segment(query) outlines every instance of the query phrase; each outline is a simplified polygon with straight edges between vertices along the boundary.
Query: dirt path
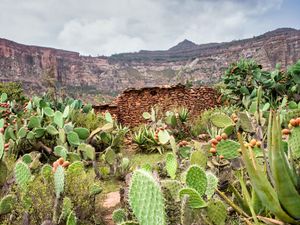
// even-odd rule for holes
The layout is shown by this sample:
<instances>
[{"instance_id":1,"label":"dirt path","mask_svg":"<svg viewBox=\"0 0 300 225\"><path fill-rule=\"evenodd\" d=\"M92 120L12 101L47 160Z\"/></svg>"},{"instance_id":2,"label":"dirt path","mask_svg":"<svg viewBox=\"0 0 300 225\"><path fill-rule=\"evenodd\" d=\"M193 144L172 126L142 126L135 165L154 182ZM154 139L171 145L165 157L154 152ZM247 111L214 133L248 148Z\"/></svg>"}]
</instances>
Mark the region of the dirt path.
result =
<instances>
[{"instance_id":1,"label":"dirt path","mask_svg":"<svg viewBox=\"0 0 300 225\"><path fill-rule=\"evenodd\" d=\"M112 214L115 209L118 208L118 207L120 203L120 196L119 191L115 191L117 192L111 192L107 194L106 193L106 197L103 202L103 218L105 225L114 225L113 221L112 220Z\"/></svg>"}]
</instances>

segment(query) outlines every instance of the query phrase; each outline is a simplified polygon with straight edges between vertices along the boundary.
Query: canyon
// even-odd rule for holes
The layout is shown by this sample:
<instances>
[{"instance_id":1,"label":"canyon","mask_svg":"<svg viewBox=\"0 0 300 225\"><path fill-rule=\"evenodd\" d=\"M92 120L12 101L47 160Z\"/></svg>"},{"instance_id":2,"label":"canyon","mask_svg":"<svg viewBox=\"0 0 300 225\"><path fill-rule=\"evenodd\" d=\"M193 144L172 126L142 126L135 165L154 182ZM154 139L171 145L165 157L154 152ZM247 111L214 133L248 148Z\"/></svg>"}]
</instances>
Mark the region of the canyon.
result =
<instances>
[{"instance_id":1,"label":"canyon","mask_svg":"<svg viewBox=\"0 0 300 225\"><path fill-rule=\"evenodd\" d=\"M26 93L40 93L47 90L44 80L52 70L55 80L55 84L76 97L86 94L90 96L102 95L115 96L128 88L140 88L167 85L172 85L189 81L197 85L206 85L218 82L229 64L242 58L253 59L260 63L264 69L269 70L273 69L277 63L281 63L283 70L300 59L300 30L289 28L282 28L251 38L222 43L196 44L186 39L177 45L167 50L155 51L148 51L142 50L135 53L125 53L113 55L108 57L104 56L94 57L81 55L75 52L43 47L23 45L12 41L0 38L0 81L4 82L13 81L22 83Z\"/></svg>"}]
</instances>

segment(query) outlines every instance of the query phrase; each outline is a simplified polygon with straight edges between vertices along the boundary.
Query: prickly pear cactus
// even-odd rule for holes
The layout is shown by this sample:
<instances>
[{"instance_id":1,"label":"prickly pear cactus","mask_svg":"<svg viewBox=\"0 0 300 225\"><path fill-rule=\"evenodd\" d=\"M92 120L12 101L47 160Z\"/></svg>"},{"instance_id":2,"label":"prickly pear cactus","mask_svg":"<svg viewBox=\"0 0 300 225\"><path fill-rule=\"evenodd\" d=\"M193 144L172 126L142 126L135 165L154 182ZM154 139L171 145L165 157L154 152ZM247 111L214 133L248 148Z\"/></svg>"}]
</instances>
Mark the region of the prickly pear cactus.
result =
<instances>
[{"instance_id":1,"label":"prickly pear cactus","mask_svg":"<svg viewBox=\"0 0 300 225\"><path fill-rule=\"evenodd\" d=\"M74 128L74 133L75 131L78 135L80 139L85 140L89 137L90 133L88 129L87 128L79 127L78 128Z\"/></svg>"},{"instance_id":2,"label":"prickly pear cactus","mask_svg":"<svg viewBox=\"0 0 300 225\"><path fill-rule=\"evenodd\" d=\"M125 170L125 169L129 168L130 164L130 160L128 158L124 157L123 159L122 157L121 164L121 169Z\"/></svg>"},{"instance_id":3,"label":"prickly pear cactus","mask_svg":"<svg viewBox=\"0 0 300 225\"><path fill-rule=\"evenodd\" d=\"M161 186L168 190L169 190L170 193L174 201L178 202L179 200L180 202L179 193L180 189L182 188L182 184L179 181L175 180L162 180L161 182Z\"/></svg>"},{"instance_id":4,"label":"prickly pear cactus","mask_svg":"<svg viewBox=\"0 0 300 225\"><path fill-rule=\"evenodd\" d=\"M169 176L173 179L175 179L176 175L177 167L178 165L176 157L173 153L168 153L166 156L166 169Z\"/></svg>"},{"instance_id":5,"label":"prickly pear cactus","mask_svg":"<svg viewBox=\"0 0 300 225\"><path fill-rule=\"evenodd\" d=\"M33 160L32 159L31 155L29 154L24 154L22 157L22 161L27 164L29 165Z\"/></svg>"},{"instance_id":6,"label":"prickly pear cactus","mask_svg":"<svg viewBox=\"0 0 300 225\"><path fill-rule=\"evenodd\" d=\"M157 182L149 172L142 170L136 170L133 174L131 182L129 189L129 202L132 210L140 225L166 225L165 210L163 194L159 185Z\"/></svg>"},{"instance_id":7,"label":"prickly pear cactus","mask_svg":"<svg viewBox=\"0 0 300 225\"><path fill-rule=\"evenodd\" d=\"M211 199L211 198L215 192L216 189L218 185L218 179L212 172L208 171L207 173L206 171L207 181L207 188L205 194L207 197L207 199Z\"/></svg>"},{"instance_id":8,"label":"prickly pear cactus","mask_svg":"<svg viewBox=\"0 0 300 225\"><path fill-rule=\"evenodd\" d=\"M223 130L224 134L225 133L229 136L230 135L234 132L235 126L233 125L228 125L230 126L226 126Z\"/></svg>"},{"instance_id":9,"label":"prickly pear cactus","mask_svg":"<svg viewBox=\"0 0 300 225\"><path fill-rule=\"evenodd\" d=\"M196 190L200 195L200 196L204 195L207 187L207 178L204 169L196 165L193 165L188 168L186 176L186 185L190 188L192 188Z\"/></svg>"},{"instance_id":10,"label":"prickly pear cactus","mask_svg":"<svg viewBox=\"0 0 300 225\"><path fill-rule=\"evenodd\" d=\"M95 148L92 146L88 144L83 143L79 145L78 150L82 151L84 156L86 156L84 157L91 160L95 160Z\"/></svg>"},{"instance_id":11,"label":"prickly pear cactus","mask_svg":"<svg viewBox=\"0 0 300 225\"><path fill-rule=\"evenodd\" d=\"M187 196L189 197L188 206L194 209L203 208L207 206L206 202L203 199L198 192L194 188L186 187L187 188L183 188L179 191L179 195L181 199Z\"/></svg>"},{"instance_id":12,"label":"prickly pear cactus","mask_svg":"<svg viewBox=\"0 0 300 225\"><path fill-rule=\"evenodd\" d=\"M195 150L197 151L193 151L190 156L190 161L191 165L195 164L196 165L201 166L199 167L205 168L207 164L207 155L201 150Z\"/></svg>"},{"instance_id":13,"label":"prickly pear cactus","mask_svg":"<svg viewBox=\"0 0 300 225\"><path fill-rule=\"evenodd\" d=\"M193 209L189 207L188 202L189 204L189 197L185 195L181 202L181 212L180 210L181 216L181 224L184 225L192 225L194 222Z\"/></svg>"},{"instance_id":14,"label":"prickly pear cactus","mask_svg":"<svg viewBox=\"0 0 300 225\"><path fill-rule=\"evenodd\" d=\"M233 122L230 117L223 113L213 113L215 114L211 115L210 120L214 126L218 127L219 128L224 128L233 124Z\"/></svg>"},{"instance_id":15,"label":"prickly pear cactus","mask_svg":"<svg viewBox=\"0 0 300 225\"><path fill-rule=\"evenodd\" d=\"M63 221L61 220L65 221L72 211L73 207L73 205L71 199L68 197L64 197L63 201L61 214L59 220L59 221Z\"/></svg>"},{"instance_id":16,"label":"prickly pear cactus","mask_svg":"<svg viewBox=\"0 0 300 225\"><path fill-rule=\"evenodd\" d=\"M240 149L240 145L239 143L232 140L222 140L216 145L217 154L220 155L224 156L225 159L233 159L238 157L239 155L238 149Z\"/></svg>"},{"instance_id":17,"label":"prickly pear cactus","mask_svg":"<svg viewBox=\"0 0 300 225\"><path fill-rule=\"evenodd\" d=\"M54 151L55 155L60 156L58 157L63 157L65 161L66 159L67 161L67 157L68 151L64 146L60 145L54 147Z\"/></svg>"},{"instance_id":18,"label":"prickly pear cactus","mask_svg":"<svg viewBox=\"0 0 300 225\"><path fill-rule=\"evenodd\" d=\"M64 188L64 182L65 178L64 169L62 166L58 166L55 172L54 177L54 181L56 197L59 198L61 194L62 192L63 194Z\"/></svg>"},{"instance_id":19,"label":"prickly pear cactus","mask_svg":"<svg viewBox=\"0 0 300 225\"><path fill-rule=\"evenodd\" d=\"M46 128L47 133L49 133L51 135L57 135L59 133L57 129L52 125L48 125Z\"/></svg>"},{"instance_id":20,"label":"prickly pear cactus","mask_svg":"<svg viewBox=\"0 0 300 225\"><path fill-rule=\"evenodd\" d=\"M63 115L60 111L56 111L54 115L54 122L59 128L63 128L64 122Z\"/></svg>"},{"instance_id":21,"label":"prickly pear cactus","mask_svg":"<svg viewBox=\"0 0 300 225\"><path fill-rule=\"evenodd\" d=\"M28 186L27 185L31 178L31 173L29 168L28 165L21 161L17 163L15 167L15 176L16 182L19 186L20 188L24 189Z\"/></svg>"},{"instance_id":22,"label":"prickly pear cactus","mask_svg":"<svg viewBox=\"0 0 300 225\"><path fill-rule=\"evenodd\" d=\"M294 159L296 159L300 158L300 127L295 127L291 130L291 134L289 136L288 142L289 146L291 149L291 154Z\"/></svg>"},{"instance_id":23,"label":"prickly pear cactus","mask_svg":"<svg viewBox=\"0 0 300 225\"><path fill-rule=\"evenodd\" d=\"M212 224L219 225L225 225L225 223L227 216L227 211L225 206L222 201L216 200L212 201L210 201L207 206L207 215L210 221L214 223Z\"/></svg>"},{"instance_id":24,"label":"prickly pear cactus","mask_svg":"<svg viewBox=\"0 0 300 225\"><path fill-rule=\"evenodd\" d=\"M44 180L49 181L50 181L50 180L52 176L52 168L49 164L45 164L42 168L41 170L41 174L44 179Z\"/></svg>"},{"instance_id":25,"label":"prickly pear cactus","mask_svg":"<svg viewBox=\"0 0 300 225\"><path fill-rule=\"evenodd\" d=\"M73 131L69 132L67 135L67 139L70 144L74 146L76 146L80 145L80 139L78 135L78 134Z\"/></svg>"},{"instance_id":26,"label":"prickly pear cactus","mask_svg":"<svg viewBox=\"0 0 300 225\"><path fill-rule=\"evenodd\" d=\"M167 130L160 130L158 133L158 138L160 143L165 144L167 144L169 142L170 138L170 136Z\"/></svg>"},{"instance_id":27,"label":"prickly pear cactus","mask_svg":"<svg viewBox=\"0 0 300 225\"><path fill-rule=\"evenodd\" d=\"M77 176L75 175L83 172L84 172L84 166L82 162L81 161L77 161L75 162L74 162L70 165L69 166L67 170L67 176Z\"/></svg>"},{"instance_id":28,"label":"prickly pear cactus","mask_svg":"<svg viewBox=\"0 0 300 225\"><path fill-rule=\"evenodd\" d=\"M109 147L106 149L105 156L105 160L108 164L113 165L114 161L115 163L116 155L113 149Z\"/></svg>"},{"instance_id":29,"label":"prickly pear cactus","mask_svg":"<svg viewBox=\"0 0 300 225\"><path fill-rule=\"evenodd\" d=\"M3 197L0 202L0 215L1 215L5 214L10 213L14 206L15 202L15 197L12 195L7 195Z\"/></svg>"},{"instance_id":30,"label":"prickly pear cactus","mask_svg":"<svg viewBox=\"0 0 300 225\"><path fill-rule=\"evenodd\" d=\"M66 225L76 225L77 223L77 219L74 212L72 211L71 211L67 219L67 221Z\"/></svg>"},{"instance_id":31,"label":"prickly pear cactus","mask_svg":"<svg viewBox=\"0 0 300 225\"><path fill-rule=\"evenodd\" d=\"M126 214L124 209L120 208L115 210L114 211L112 217L113 220L115 224L120 224L126 220Z\"/></svg>"},{"instance_id":32,"label":"prickly pear cactus","mask_svg":"<svg viewBox=\"0 0 300 225\"><path fill-rule=\"evenodd\" d=\"M251 132L250 133L254 132L254 127L252 123L252 121L250 115L246 112L240 112L239 115L239 124L242 129L247 132Z\"/></svg>"},{"instance_id":33,"label":"prickly pear cactus","mask_svg":"<svg viewBox=\"0 0 300 225\"><path fill-rule=\"evenodd\" d=\"M95 196L101 193L103 189L102 189L100 185L96 183L95 183L90 187L89 194L90 192L90 196Z\"/></svg>"}]
</instances>

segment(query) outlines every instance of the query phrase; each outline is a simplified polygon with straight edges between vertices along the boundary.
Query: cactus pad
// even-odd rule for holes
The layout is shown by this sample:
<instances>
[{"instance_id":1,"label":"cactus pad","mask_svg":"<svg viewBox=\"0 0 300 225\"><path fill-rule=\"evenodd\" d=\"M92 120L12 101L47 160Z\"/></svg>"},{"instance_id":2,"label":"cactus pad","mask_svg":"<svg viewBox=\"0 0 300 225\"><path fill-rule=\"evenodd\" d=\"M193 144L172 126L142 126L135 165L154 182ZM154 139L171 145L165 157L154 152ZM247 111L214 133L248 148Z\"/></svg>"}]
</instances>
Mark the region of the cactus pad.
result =
<instances>
[{"instance_id":1,"label":"cactus pad","mask_svg":"<svg viewBox=\"0 0 300 225\"><path fill-rule=\"evenodd\" d=\"M102 191L102 189L100 185L95 183L90 187L89 194L90 192L90 196L95 196L101 193Z\"/></svg>"},{"instance_id":2,"label":"cactus pad","mask_svg":"<svg viewBox=\"0 0 300 225\"><path fill-rule=\"evenodd\" d=\"M237 142L230 140L222 140L216 145L217 154L220 155L224 156L225 159L233 159L238 157L239 155L238 149L240 149L240 144Z\"/></svg>"},{"instance_id":3,"label":"cactus pad","mask_svg":"<svg viewBox=\"0 0 300 225\"><path fill-rule=\"evenodd\" d=\"M191 165L187 171L186 178L186 185L190 188L192 188L196 190L199 194L201 196L205 193L207 186L207 179L205 171L200 167L196 165Z\"/></svg>"},{"instance_id":4,"label":"cactus pad","mask_svg":"<svg viewBox=\"0 0 300 225\"><path fill-rule=\"evenodd\" d=\"M179 181L175 180L165 180L161 181L162 188L163 187L169 190L170 193L174 201L180 201L179 193L180 189L181 191L182 185Z\"/></svg>"},{"instance_id":5,"label":"cactus pad","mask_svg":"<svg viewBox=\"0 0 300 225\"><path fill-rule=\"evenodd\" d=\"M240 126L244 131L252 133L253 131L254 133L254 128L252 123L250 115L246 112L240 112L239 115L239 122Z\"/></svg>"},{"instance_id":6,"label":"cactus pad","mask_svg":"<svg viewBox=\"0 0 300 225\"><path fill-rule=\"evenodd\" d=\"M207 181L207 188L205 194L207 197L207 199L210 199L213 195L214 194L216 189L218 185L218 179L212 172L208 171L207 173L206 171Z\"/></svg>"},{"instance_id":7,"label":"cactus pad","mask_svg":"<svg viewBox=\"0 0 300 225\"><path fill-rule=\"evenodd\" d=\"M55 191L57 199L58 198L60 197L61 193L63 193L64 189L64 182L65 178L64 169L62 166L58 166L55 172L54 177Z\"/></svg>"},{"instance_id":8,"label":"cactus pad","mask_svg":"<svg viewBox=\"0 0 300 225\"><path fill-rule=\"evenodd\" d=\"M167 130L160 130L158 133L158 138L160 143L165 144L167 144L168 143L170 139L170 135Z\"/></svg>"},{"instance_id":9,"label":"cactus pad","mask_svg":"<svg viewBox=\"0 0 300 225\"><path fill-rule=\"evenodd\" d=\"M227 134L228 136L232 134L234 131L235 126L233 125L228 125L230 126L226 126L223 130L223 132Z\"/></svg>"},{"instance_id":10,"label":"cactus pad","mask_svg":"<svg viewBox=\"0 0 300 225\"><path fill-rule=\"evenodd\" d=\"M82 162L81 161L78 161L74 162L70 165L69 166L67 172L68 177L69 175L72 176L76 176L76 174L80 174L80 173L84 172L84 166Z\"/></svg>"},{"instance_id":11,"label":"cactus pad","mask_svg":"<svg viewBox=\"0 0 300 225\"><path fill-rule=\"evenodd\" d=\"M300 158L300 127L296 127L294 128L293 128L289 137L288 142L289 146L291 149L291 154L294 159L296 159Z\"/></svg>"},{"instance_id":12,"label":"cactus pad","mask_svg":"<svg viewBox=\"0 0 300 225\"><path fill-rule=\"evenodd\" d=\"M214 223L212 224L219 225L225 225L225 223L227 216L227 211L225 206L222 201L216 200L212 201L210 201L207 206L207 215L210 221Z\"/></svg>"},{"instance_id":13,"label":"cactus pad","mask_svg":"<svg viewBox=\"0 0 300 225\"><path fill-rule=\"evenodd\" d=\"M84 140L88 138L90 134L89 130L87 128L79 127L78 128L74 128L74 133L75 131L78 135L80 139Z\"/></svg>"},{"instance_id":14,"label":"cactus pad","mask_svg":"<svg viewBox=\"0 0 300 225\"><path fill-rule=\"evenodd\" d=\"M24 154L22 157L22 161L27 164L29 165L33 160L32 159L31 155L29 154Z\"/></svg>"},{"instance_id":15,"label":"cactus pad","mask_svg":"<svg viewBox=\"0 0 300 225\"><path fill-rule=\"evenodd\" d=\"M54 112L50 107L46 107L42 109L44 110L43 111L45 115L49 117L53 117L54 116Z\"/></svg>"},{"instance_id":16,"label":"cactus pad","mask_svg":"<svg viewBox=\"0 0 300 225\"><path fill-rule=\"evenodd\" d=\"M166 223L164 201L163 195L159 185L157 182L149 172L142 170L136 170L133 174L131 182L129 189L129 202L132 210L140 225L165 225Z\"/></svg>"},{"instance_id":17,"label":"cactus pad","mask_svg":"<svg viewBox=\"0 0 300 225\"><path fill-rule=\"evenodd\" d=\"M197 151L193 151L190 156L190 161L191 165L195 164L196 165L201 166L199 167L205 168L207 164L207 155L201 150L195 150Z\"/></svg>"},{"instance_id":18,"label":"cactus pad","mask_svg":"<svg viewBox=\"0 0 300 225\"><path fill-rule=\"evenodd\" d=\"M74 212L72 211L71 211L67 219L67 221L66 225L76 225L77 223L77 219Z\"/></svg>"},{"instance_id":19,"label":"cactus pad","mask_svg":"<svg viewBox=\"0 0 300 225\"><path fill-rule=\"evenodd\" d=\"M126 219L126 214L124 209L120 208L115 210L114 211L112 217L113 220L115 224L119 224L125 221Z\"/></svg>"},{"instance_id":20,"label":"cactus pad","mask_svg":"<svg viewBox=\"0 0 300 225\"><path fill-rule=\"evenodd\" d=\"M51 135L57 135L59 133L57 129L52 125L48 125L46 128L47 133L49 133Z\"/></svg>"},{"instance_id":21,"label":"cactus pad","mask_svg":"<svg viewBox=\"0 0 300 225\"><path fill-rule=\"evenodd\" d=\"M166 169L168 173L169 176L173 179L175 179L176 175L177 168L178 164L177 166L177 161L176 156L172 153L168 153L166 156Z\"/></svg>"},{"instance_id":22,"label":"cactus pad","mask_svg":"<svg viewBox=\"0 0 300 225\"><path fill-rule=\"evenodd\" d=\"M69 197L65 197L63 198L62 209L61 214L59 220L60 222L61 220L65 221L70 213L72 212L73 205L71 199Z\"/></svg>"},{"instance_id":23,"label":"cactus pad","mask_svg":"<svg viewBox=\"0 0 300 225\"><path fill-rule=\"evenodd\" d=\"M81 156L77 153L72 152L68 152L67 156L67 160L71 162L72 163L73 162L80 161L81 160Z\"/></svg>"},{"instance_id":24,"label":"cactus pad","mask_svg":"<svg viewBox=\"0 0 300 225\"><path fill-rule=\"evenodd\" d=\"M105 160L108 164L112 165L115 161L116 157L116 155L113 149L109 147L106 149L105 156Z\"/></svg>"},{"instance_id":25,"label":"cactus pad","mask_svg":"<svg viewBox=\"0 0 300 225\"><path fill-rule=\"evenodd\" d=\"M54 115L54 122L59 128L63 128L64 122L62 113L60 111L56 111Z\"/></svg>"},{"instance_id":26,"label":"cactus pad","mask_svg":"<svg viewBox=\"0 0 300 225\"><path fill-rule=\"evenodd\" d=\"M0 202L0 215L1 215L5 214L10 213L13 208L15 201L15 197L12 195L7 195L3 197Z\"/></svg>"},{"instance_id":27,"label":"cactus pad","mask_svg":"<svg viewBox=\"0 0 300 225\"><path fill-rule=\"evenodd\" d=\"M27 134L27 132L25 128L26 127L21 127L18 131L17 133L17 137L20 138L25 138Z\"/></svg>"},{"instance_id":28,"label":"cactus pad","mask_svg":"<svg viewBox=\"0 0 300 225\"><path fill-rule=\"evenodd\" d=\"M82 151L84 156L86 156L84 157L91 160L95 160L95 148L92 146L88 144L83 143L78 146L78 150Z\"/></svg>"},{"instance_id":29,"label":"cactus pad","mask_svg":"<svg viewBox=\"0 0 300 225\"><path fill-rule=\"evenodd\" d=\"M130 160L126 157L124 157L123 159L122 157L121 164L121 168L124 170L128 168L129 168L130 164Z\"/></svg>"},{"instance_id":30,"label":"cactus pad","mask_svg":"<svg viewBox=\"0 0 300 225\"><path fill-rule=\"evenodd\" d=\"M32 116L29 121L28 126L29 129L36 128L37 128L41 126L40 119L36 116Z\"/></svg>"},{"instance_id":31,"label":"cactus pad","mask_svg":"<svg viewBox=\"0 0 300 225\"><path fill-rule=\"evenodd\" d=\"M194 222L193 209L189 207L188 202L189 204L189 197L186 195L185 195L182 200L181 203L181 212L180 210L181 224L184 225L193 225Z\"/></svg>"},{"instance_id":32,"label":"cactus pad","mask_svg":"<svg viewBox=\"0 0 300 225\"><path fill-rule=\"evenodd\" d=\"M31 173L29 168L28 165L23 162L18 162L15 167L15 176L16 182L20 187L20 188L24 189L28 186L27 185L31 178Z\"/></svg>"},{"instance_id":33,"label":"cactus pad","mask_svg":"<svg viewBox=\"0 0 300 225\"><path fill-rule=\"evenodd\" d=\"M43 178L47 181L49 181L51 179L52 175L52 168L49 164L45 164L42 168L41 170L41 174Z\"/></svg>"},{"instance_id":34,"label":"cactus pad","mask_svg":"<svg viewBox=\"0 0 300 225\"><path fill-rule=\"evenodd\" d=\"M210 120L214 126L218 127L219 128L224 128L233 124L233 122L230 117L223 113L213 113L215 114L211 115Z\"/></svg>"},{"instance_id":35,"label":"cactus pad","mask_svg":"<svg viewBox=\"0 0 300 225\"><path fill-rule=\"evenodd\" d=\"M184 188L179 191L180 198L183 198L186 194L189 198L188 199L188 206L192 208L202 208L206 207L207 204L206 203L202 198L198 192L193 188Z\"/></svg>"},{"instance_id":36,"label":"cactus pad","mask_svg":"<svg viewBox=\"0 0 300 225\"><path fill-rule=\"evenodd\" d=\"M65 161L67 158L67 156L68 152L66 148L63 146L59 145L55 147L54 148L54 154L60 157L63 157Z\"/></svg>"},{"instance_id":37,"label":"cactus pad","mask_svg":"<svg viewBox=\"0 0 300 225\"><path fill-rule=\"evenodd\" d=\"M74 146L76 146L80 145L80 140L78 134L73 131L69 132L67 135L67 139L70 144Z\"/></svg>"},{"instance_id":38,"label":"cactus pad","mask_svg":"<svg viewBox=\"0 0 300 225\"><path fill-rule=\"evenodd\" d=\"M59 139L58 139L60 143L58 144L64 144L66 141L66 135L64 129L60 128L59 128L58 132L59 130Z\"/></svg>"}]
</instances>

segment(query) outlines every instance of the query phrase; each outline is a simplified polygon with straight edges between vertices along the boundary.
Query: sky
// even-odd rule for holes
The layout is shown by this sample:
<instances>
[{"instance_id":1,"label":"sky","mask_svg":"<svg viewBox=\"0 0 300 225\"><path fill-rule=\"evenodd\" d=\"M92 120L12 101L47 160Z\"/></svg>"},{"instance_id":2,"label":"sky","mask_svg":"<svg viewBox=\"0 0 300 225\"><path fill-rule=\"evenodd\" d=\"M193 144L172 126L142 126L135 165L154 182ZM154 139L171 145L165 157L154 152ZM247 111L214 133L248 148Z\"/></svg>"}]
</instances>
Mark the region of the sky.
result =
<instances>
[{"instance_id":1,"label":"sky","mask_svg":"<svg viewBox=\"0 0 300 225\"><path fill-rule=\"evenodd\" d=\"M222 42L252 37L280 27L288 27L300 29L300 0L0 0L0 37L8 39L24 44L52 47L79 52L80 54L96 56L101 55L108 55L125 52L135 52L141 50L165 50L186 39L199 44L214 42Z\"/></svg>"}]
</instances>

